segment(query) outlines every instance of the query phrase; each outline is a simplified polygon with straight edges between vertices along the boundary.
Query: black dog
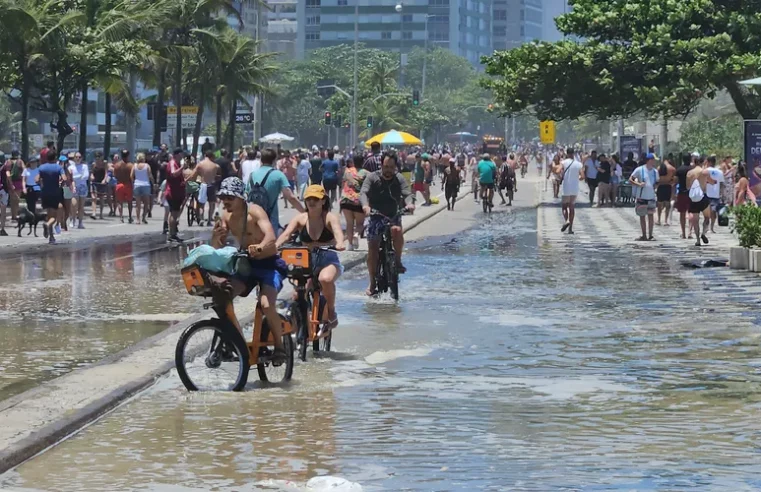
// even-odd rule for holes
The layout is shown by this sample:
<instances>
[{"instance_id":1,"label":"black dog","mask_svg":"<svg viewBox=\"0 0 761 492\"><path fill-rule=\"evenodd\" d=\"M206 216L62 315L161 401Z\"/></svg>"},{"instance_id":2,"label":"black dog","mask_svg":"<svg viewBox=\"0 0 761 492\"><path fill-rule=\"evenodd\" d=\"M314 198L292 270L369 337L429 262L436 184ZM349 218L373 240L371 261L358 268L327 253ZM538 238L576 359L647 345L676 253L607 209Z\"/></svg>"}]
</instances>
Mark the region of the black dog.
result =
<instances>
[{"instance_id":1,"label":"black dog","mask_svg":"<svg viewBox=\"0 0 761 492\"><path fill-rule=\"evenodd\" d=\"M34 236L38 238L36 230L37 226L40 221L44 222L46 219L46 214L40 213L32 213L26 207L21 207L18 212L18 237L21 237L21 232L27 223L29 226L29 231L27 235L31 235L34 230Z\"/></svg>"}]
</instances>

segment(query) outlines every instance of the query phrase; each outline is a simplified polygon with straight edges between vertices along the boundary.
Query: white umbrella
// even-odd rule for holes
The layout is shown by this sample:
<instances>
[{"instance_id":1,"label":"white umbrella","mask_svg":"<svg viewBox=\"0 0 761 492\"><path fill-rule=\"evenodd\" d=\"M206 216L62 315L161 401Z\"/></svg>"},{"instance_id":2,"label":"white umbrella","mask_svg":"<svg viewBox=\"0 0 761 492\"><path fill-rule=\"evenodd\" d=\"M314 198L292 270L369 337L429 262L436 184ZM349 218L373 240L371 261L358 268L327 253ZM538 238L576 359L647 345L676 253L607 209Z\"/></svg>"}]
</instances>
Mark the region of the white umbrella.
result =
<instances>
[{"instance_id":1,"label":"white umbrella","mask_svg":"<svg viewBox=\"0 0 761 492\"><path fill-rule=\"evenodd\" d=\"M270 134L262 137L260 141L266 143L274 143L276 144L284 142L289 142L294 140L294 138L284 134L275 132L277 133Z\"/></svg>"},{"instance_id":2,"label":"white umbrella","mask_svg":"<svg viewBox=\"0 0 761 492\"><path fill-rule=\"evenodd\" d=\"M761 77L757 77L759 78L747 79L749 80L740 81L739 83L743 85L761 85Z\"/></svg>"}]
</instances>

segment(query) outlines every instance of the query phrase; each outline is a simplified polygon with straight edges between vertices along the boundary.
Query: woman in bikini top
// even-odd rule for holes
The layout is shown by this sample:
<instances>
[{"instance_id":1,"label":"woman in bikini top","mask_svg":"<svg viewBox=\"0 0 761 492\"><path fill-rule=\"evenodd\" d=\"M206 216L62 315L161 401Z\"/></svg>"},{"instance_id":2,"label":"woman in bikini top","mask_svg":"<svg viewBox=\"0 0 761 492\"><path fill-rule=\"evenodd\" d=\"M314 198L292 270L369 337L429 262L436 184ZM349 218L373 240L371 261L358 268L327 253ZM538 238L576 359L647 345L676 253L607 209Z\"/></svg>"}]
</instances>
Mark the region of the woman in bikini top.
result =
<instances>
[{"instance_id":1,"label":"woman in bikini top","mask_svg":"<svg viewBox=\"0 0 761 492\"><path fill-rule=\"evenodd\" d=\"M309 247L328 246L334 246L336 250L342 251L345 249L344 242L344 236L339 219L336 215L329 212L330 205L324 189L321 185L311 185L305 190L304 197L307 211L294 217L276 242L278 248L290 240L291 236L298 231L298 236L302 244ZM335 308L336 294L335 282L344 271L336 251L328 250L317 253L314 267L327 307L328 321L321 326L319 336L337 326L338 322ZM316 238L310 232L316 233L322 226L322 230Z\"/></svg>"}]
</instances>

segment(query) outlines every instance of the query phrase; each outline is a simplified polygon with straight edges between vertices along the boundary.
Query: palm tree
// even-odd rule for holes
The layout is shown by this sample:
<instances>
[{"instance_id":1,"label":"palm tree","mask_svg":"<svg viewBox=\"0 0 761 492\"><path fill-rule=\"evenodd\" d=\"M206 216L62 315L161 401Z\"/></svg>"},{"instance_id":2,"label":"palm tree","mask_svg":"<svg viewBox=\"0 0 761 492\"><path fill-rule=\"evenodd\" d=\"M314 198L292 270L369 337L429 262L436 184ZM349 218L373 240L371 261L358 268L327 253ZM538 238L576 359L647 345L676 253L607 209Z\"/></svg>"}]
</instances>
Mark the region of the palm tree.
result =
<instances>
[{"instance_id":1,"label":"palm tree","mask_svg":"<svg viewBox=\"0 0 761 492\"><path fill-rule=\"evenodd\" d=\"M381 98L371 102L367 115L372 115L374 120L374 128L370 129L366 129L358 135L363 138L368 138L375 134L389 131L393 129L402 130L406 128L406 124L403 119L399 105L392 101L386 98Z\"/></svg>"},{"instance_id":2,"label":"palm tree","mask_svg":"<svg viewBox=\"0 0 761 492\"><path fill-rule=\"evenodd\" d=\"M6 72L14 72L18 78L14 85L20 94L19 101L21 108L21 152L23 161L29 159L29 118L30 100L33 89L37 84L42 44L58 34L59 30L70 20L71 16L62 16L54 7L53 2L41 2L37 0L0 0L0 49L9 59L9 64L12 68Z\"/></svg>"},{"instance_id":3,"label":"palm tree","mask_svg":"<svg viewBox=\"0 0 761 492\"><path fill-rule=\"evenodd\" d=\"M257 41L251 38L240 34L231 29L224 32L222 38L225 48L221 51L222 55L219 74L221 83L217 89L217 121L221 121L221 112L226 105L229 109L229 117L228 130L230 149L234 149L235 121L237 102L245 102L247 97L254 94L267 94L269 86L266 81L275 71L276 67L267 62L274 55L259 53Z\"/></svg>"},{"instance_id":4,"label":"palm tree","mask_svg":"<svg viewBox=\"0 0 761 492\"><path fill-rule=\"evenodd\" d=\"M233 0L165 0L172 12L166 18L164 28L168 35L168 43L162 50L171 63L173 92L176 108L177 106L175 144L180 147L182 141L181 120L181 110L183 99L183 77L187 75L185 71L185 63L193 54L193 44L197 42L196 35L199 29L220 29L227 22L222 16L232 15L236 17L242 26L242 20Z\"/></svg>"},{"instance_id":5,"label":"palm tree","mask_svg":"<svg viewBox=\"0 0 761 492\"><path fill-rule=\"evenodd\" d=\"M128 82L125 79L124 73L119 71L99 74L96 80L97 85L104 91L105 101L105 113L104 144L103 151L105 156L108 157L110 153L112 118L112 107L114 106L127 115L132 116L136 115L139 109L139 104L135 99Z\"/></svg>"},{"instance_id":6,"label":"palm tree","mask_svg":"<svg viewBox=\"0 0 761 492\"><path fill-rule=\"evenodd\" d=\"M378 94L384 94L389 93L391 88L395 87L395 82L397 78L399 67L398 63L394 62L390 63L386 60L382 59L374 59L369 68L366 78L371 87L376 90Z\"/></svg>"}]
</instances>

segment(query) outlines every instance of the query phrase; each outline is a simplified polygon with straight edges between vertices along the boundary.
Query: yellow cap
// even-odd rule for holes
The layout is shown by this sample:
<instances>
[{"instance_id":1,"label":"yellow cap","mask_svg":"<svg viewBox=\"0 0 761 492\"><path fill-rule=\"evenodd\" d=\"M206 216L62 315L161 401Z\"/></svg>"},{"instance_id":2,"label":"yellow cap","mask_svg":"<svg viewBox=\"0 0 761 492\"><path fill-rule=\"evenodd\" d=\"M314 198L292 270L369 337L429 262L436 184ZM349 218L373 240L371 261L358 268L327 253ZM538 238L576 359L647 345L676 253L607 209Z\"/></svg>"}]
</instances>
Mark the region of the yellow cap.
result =
<instances>
[{"instance_id":1,"label":"yellow cap","mask_svg":"<svg viewBox=\"0 0 761 492\"><path fill-rule=\"evenodd\" d=\"M325 190L323 186L319 185L311 185L305 190L304 199L311 198L315 198L321 200L325 198Z\"/></svg>"}]
</instances>

